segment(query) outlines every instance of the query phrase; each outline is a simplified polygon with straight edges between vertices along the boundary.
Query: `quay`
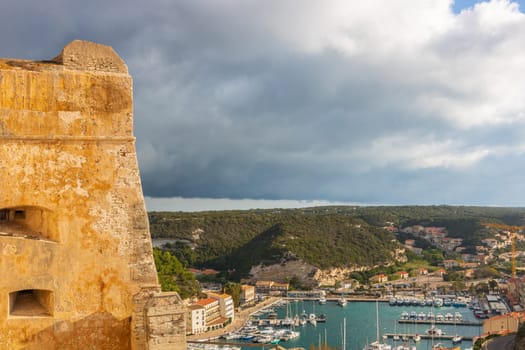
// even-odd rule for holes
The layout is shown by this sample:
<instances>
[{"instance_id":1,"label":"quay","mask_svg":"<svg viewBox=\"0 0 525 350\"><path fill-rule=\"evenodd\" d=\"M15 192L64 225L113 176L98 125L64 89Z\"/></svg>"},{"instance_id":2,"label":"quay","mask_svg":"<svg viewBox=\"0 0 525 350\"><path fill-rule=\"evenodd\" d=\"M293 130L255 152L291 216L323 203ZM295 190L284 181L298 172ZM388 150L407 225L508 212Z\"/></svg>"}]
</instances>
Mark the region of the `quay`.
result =
<instances>
[{"instance_id":1,"label":"quay","mask_svg":"<svg viewBox=\"0 0 525 350\"><path fill-rule=\"evenodd\" d=\"M255 319L257 320L252 320L252 324L254 323L258 326L280 326L285 325L284 319Z\"/></svg>"},{"instance_id":2,"label":"quay","mask_svg":"<svg viewBox=\"0 0 525 350\"><path fill-rule=\"evenodd\" d=\"M292 326L292 325L286 322L290 322L290 319L255 319L257 320L252 320L252 324L254 324L258 326L278 326L287 327ZM316 318L316 322L319 323L325 323L327 322L326 318L322 320L318 318ZM293 318L292 321L296 321Z\"/></svg>"},{"instance_id":3,"label":"quay","mask_svg":"<svg viewBox=\"0 0 525 350\"><path fill-rule=\"evenodd\" d=\"M265 343L257 343L225 342L209 341L187 340L187 343L194 344L200 344L213 345L226 346L247 347L257 347L262 348L260 347L279 348L283 348L277 344Z\"/></svg>"},{"instance_id":4,"label":"quay","mask_svg":"<svg viewBox=\"0 0 525 350\"><path fill-rule=\"evenodd\" d=\"M420 334L418 333L421 338L424 339L448 340L452 340L452 338L456 335L438 335ZM383 335L388 338L392 338L395 336L399 336L401 341L404 338L412 339L414 338L416 334L410 334L390 333L386 333ZM472 341L473 337L471 336L462 336L463 340L468 340Z\"/></svg>"},{"instance_id":5,"label":"quay","mask_svg":"<svg viewBox=\"0 0 525 350\"><path fill-rule=\"evenodd\" d=\"M218 339L221 335L241 329L254 313L255 313L262 309L269 307L278 302L282 298L276 297L271 297L252 307L249 307L240 311L236 316L234 321L225 327L218 329L197 334L186 335L187 342L192 342L196 341L203 342L210 341L214 339Z\"/></svg>"},{"instance_id":6,"label":"quay","mask_svg":"<svg viewBox=\"0 0 525 350\"><path fill-rule=\"evenodd\" d=\"M481 322L475 321L465 321L467 320L459 321L450 321L444 320L440 321L432 320L409 320L401 319L397 322L403 324L431 324L450 325L455 326L453 325L462 326L481 326L482 324Z\"/></svg>"},{"instance_id":7,"label":"quay","mask_svg":"<svg viewBox=\"0 0 525 350\"><path fill-rule=\"evenodd\" d=\"M342 296L349 302L373 302L388 303L389 300L387 298L367 297L361 297L346 295L340 295L336 296L326 296L325 298L327 302L337 302ZM320 297L291 297L281 297L281 299L286 300L290 302L309 301L318 301Z\"/></svg>"}]
</instances>

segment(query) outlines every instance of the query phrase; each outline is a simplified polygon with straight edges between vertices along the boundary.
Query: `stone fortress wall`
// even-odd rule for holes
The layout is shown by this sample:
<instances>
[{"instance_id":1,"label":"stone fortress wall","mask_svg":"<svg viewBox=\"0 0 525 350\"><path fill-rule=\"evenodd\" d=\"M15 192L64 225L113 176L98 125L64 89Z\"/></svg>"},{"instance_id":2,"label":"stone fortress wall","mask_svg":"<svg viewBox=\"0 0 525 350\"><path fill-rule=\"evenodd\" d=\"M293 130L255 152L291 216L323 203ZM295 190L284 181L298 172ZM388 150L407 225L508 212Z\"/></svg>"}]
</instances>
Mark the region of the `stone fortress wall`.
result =
<instances>
[{"instance_id":1,"label":"stone fortress wall","mask_svg":"<svg viewBox=\"0 0 525 350\"><path fill-rule=\"evenodd\" d=\"M108 46L82 41L74 41L65 47L60 55L49 61L29 61L13 59L0 59L0 277L0 349L185 349L184 308L177 293L161 293L153 260L149 227L139 175L133 132L132 79L123 60Z\"/></svg>"}]
</instances>

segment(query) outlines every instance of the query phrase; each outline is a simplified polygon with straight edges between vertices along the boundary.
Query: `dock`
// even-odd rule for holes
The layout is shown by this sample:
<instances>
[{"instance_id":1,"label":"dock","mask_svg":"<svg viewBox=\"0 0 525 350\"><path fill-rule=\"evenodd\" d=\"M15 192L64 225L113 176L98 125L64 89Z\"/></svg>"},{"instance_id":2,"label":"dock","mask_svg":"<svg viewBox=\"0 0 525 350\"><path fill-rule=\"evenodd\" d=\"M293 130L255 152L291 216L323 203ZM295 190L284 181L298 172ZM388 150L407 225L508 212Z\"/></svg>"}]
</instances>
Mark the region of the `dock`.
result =
<instances>
[{"instance_id":1,"label":"dock","mask_svg":"<svg viewBox=\"0 0 525 350\"><path fill-rule=\"evenodd\" d=\"M266 343L256 343L234 342L229 342L207 341L202 341L188 340L187 343L190 344L200 345L204 344L211 345L228 346L247 347L257 347L261 348L262 347L275 348L277 347L282 348L282 346L278 346L278 344Z\"/></svg>"},{"instance_id":2,"label":"dock","mask_svg":"<svg viewBox=\"0 0 525 350\"><path fill-rule=\"evenodd\" d=\"M456 335L429 335L425 333L426 334L419 334L419 336L423 339L427 339L446 340L452 340L452 338ZM406 334L396 333L398 334L392 333L387 333L383 334L388 338L392 338L396 335L400 337L401 341L404 337L409 339L413 339L415 336L415 334ZM470 341L474 338L471 336L462 336L464 341L465 340L470 340Z\"/></svg>"},{"instance_id":3,"label":"dock","mask_svg":"<svg viewBox=\"0 0 525 350\"><path fill-rule=\"evenodd\" d=\"M252 323L254 323L258 326L283 326L287 325L282 321L286 321L283 319L257 319L252 321Z\"/></svg>"},{"instance_id":4,"label":"dock","mask_svg":"<svg viewBox=\"0 0 525 350\"><path fill-rule=\"evenodd\" d=\"M401 319L397 322L403 324L425 324L448 325L455 326L453 325L462 326L481 326L482 324L481 322L475 321L465 321L467 320L459 321L454 321L444 320L440 321L432 320L409 320Z\"/></svg>"}]
</instances>

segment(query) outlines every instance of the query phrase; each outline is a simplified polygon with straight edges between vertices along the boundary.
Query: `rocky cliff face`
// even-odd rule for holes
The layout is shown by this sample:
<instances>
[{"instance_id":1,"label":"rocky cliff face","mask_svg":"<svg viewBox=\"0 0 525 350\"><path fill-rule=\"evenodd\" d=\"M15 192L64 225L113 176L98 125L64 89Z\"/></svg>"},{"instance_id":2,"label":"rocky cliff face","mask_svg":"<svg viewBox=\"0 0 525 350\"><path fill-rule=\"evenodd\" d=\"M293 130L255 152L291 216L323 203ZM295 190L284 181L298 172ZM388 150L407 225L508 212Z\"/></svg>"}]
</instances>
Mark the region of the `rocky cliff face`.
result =
<instances>
[{"instance_id":1,"label":"rocky cliff face","mask_svg":"<svg viewBox=\"0 0 525 350\"><path fill-rule=\"evenodd\" d=\"M344 281L344 280L348 279L352 273L358 269L352 268L334 268L332 269L318 270L314 277L315 280L318 281L319 285L326 286L334 286L338 282Z\"/></svg>"},{"instance_id":2,"label":"rocky cliff face","mask_svg":"<svg viewBox=\"0 0 525 350\"><path fill-rule=\"evenodd\" d=\"M255 266L249 271L252 281L263 280L288 281L293 278L298 278L302 284L313 287L326 286L333 286L338 282L348 279L352 272L365 269L364 267L348 268L344 268L320 269L312 265L306 263L300 260L294 260L277 264L264 266L262 265Z\"/></svg>"},{"instance_id":3,"label":"rocky cliff face","mask_svg":"<svg viewBox=\"0 0 525 350\"><path fill-rule=\"evenodd\" d=\"M253 281L262 280L288 281L295 277L299 279L302 284L313 287L324 286L333 286L338 282L348 279L353 272L358 271L365 271L374 267L370 266L361 266L320 269L299 259L284 259L280 264L266 265L262 265L253 266L250 271L250 277ZM396 249L392 254L392 258L400 262L406 262L407 258L405 254L405 249Z\"/></svg>"},{"instance_id":4,"label":"rocky cliff face","mask_svg":"<svg viewBox=\"0 0 525 350\"><path fill-rule=\"evenodd\" d=\"M251 268L250 273L251 278L255 281L260 280L288 281L293 278L298 278L301 283L310 286L318 286L317 281L313 278L318 270L315 266L308 264L300 260L293 260L278 264L262 266L264 265L258 265Z\"/></svg>"}]
</instances>

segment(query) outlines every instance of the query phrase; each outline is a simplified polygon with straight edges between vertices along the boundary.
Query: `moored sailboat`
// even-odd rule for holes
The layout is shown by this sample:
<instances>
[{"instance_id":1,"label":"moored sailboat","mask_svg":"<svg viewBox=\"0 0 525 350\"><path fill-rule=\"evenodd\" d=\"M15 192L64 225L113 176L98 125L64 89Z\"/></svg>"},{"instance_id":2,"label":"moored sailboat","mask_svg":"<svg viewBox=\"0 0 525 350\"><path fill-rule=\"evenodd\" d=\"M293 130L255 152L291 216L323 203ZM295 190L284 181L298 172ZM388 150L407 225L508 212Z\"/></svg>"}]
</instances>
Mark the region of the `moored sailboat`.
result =
<instances>
[{"instance_id":1,"label":"moored sailboat","mask_svg":"<svg viewBox=\"0 0 525 350\"><path fill-rule=\"evenodd\" d=\"M463 340L462 336L456 334L452 339L452 343L455 344L462 342L462 338Z\"/></svg>"},{"instance_id":2,"label":"moored sailboat","mask_svg":"<svg viewBox=\"0 0 525 350\"><path fill-rule=\"evenodd\" d=\"M381 343L379 339L380 339L379 334L379 316L378 307L378 303L376 300L376 341L372 342L371 344L365 345L364 349L362 350L391 350L392 348L391 346L385 343Z\"/></svg>"},{"instance_id":3,"label":"moored sailboat","mask_svg":"<svg viewBox=\"0 0 525 350\"><path fill-rule=\"evenodd\" d=\"M454 318L454 327L455 335L452 339L452 343L454 344L458 344L458 343L462 342L462 336L458 335L457 331L457 327L456 320L458 318Z\"/></svg>"}]
</instances>

